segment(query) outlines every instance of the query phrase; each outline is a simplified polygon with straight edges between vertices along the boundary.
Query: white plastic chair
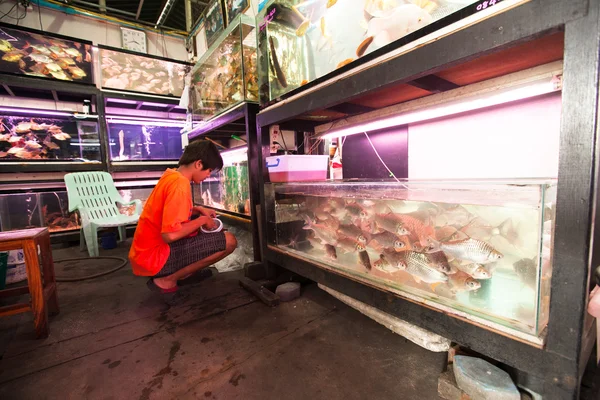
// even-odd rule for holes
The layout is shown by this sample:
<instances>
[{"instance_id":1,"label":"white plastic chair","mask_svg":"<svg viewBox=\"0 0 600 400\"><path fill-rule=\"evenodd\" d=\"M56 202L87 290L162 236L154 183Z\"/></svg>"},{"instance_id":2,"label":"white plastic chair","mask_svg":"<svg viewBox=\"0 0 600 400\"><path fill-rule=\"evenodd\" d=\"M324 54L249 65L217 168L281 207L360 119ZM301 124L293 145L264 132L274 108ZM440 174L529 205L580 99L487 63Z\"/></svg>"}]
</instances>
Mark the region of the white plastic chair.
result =
<instances>
[{"instance_id":1,"label":"white plastic chair","mask_svg":"<svg viewBox=\"0 0 600 400\"><path fill-rule=\"evenodd\" d=\"M82 252L87 242L87 249L91 258L99 256L97 233L98 228L118 227L121 242L126 239L126 224L136 224L142 211L142 202L137 199L126 203L116 189L114 182L110 174L106 172L83 172L66 174L64 178L68 194L69 212L78 210L81 216L80 247ZM121 214L116 206L117 202L123 205L136 205L136 213L131 216Z\"/></svg>"}]
</instances>

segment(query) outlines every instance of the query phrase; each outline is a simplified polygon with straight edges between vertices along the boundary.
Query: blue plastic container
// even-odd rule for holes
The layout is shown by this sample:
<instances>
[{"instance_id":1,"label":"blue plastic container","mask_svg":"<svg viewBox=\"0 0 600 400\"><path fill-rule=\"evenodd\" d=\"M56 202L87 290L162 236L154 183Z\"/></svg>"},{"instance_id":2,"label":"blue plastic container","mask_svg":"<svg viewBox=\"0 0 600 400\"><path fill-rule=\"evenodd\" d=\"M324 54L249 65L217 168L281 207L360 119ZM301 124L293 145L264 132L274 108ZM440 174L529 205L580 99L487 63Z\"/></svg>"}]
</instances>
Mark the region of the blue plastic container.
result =
<instances>
[{"instance_id":1,"label":"blue plastic container","mask_svg":"<svg viewBox=\"0 0 600 400\"><path fill-rule=\"evenodd\" d=\"M117 237L116 233L112 232L108 232L101 235L101 245L104 250L108 250L113 249L117 247Z\"/></svg>"}]
</instances>

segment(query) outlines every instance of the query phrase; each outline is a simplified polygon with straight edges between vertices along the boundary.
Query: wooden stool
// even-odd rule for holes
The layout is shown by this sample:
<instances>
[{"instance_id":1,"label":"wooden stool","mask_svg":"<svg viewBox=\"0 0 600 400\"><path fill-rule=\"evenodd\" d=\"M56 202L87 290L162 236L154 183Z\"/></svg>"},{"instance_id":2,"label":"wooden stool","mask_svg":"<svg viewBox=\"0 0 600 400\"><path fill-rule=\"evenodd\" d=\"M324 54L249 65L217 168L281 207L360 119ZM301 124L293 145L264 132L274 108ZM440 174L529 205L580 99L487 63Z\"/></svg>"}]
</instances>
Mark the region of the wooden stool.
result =
<instances>
[{"instance_id":1,"label":"wooden stool","mask_svg":"<svg viewBox=\"0 0 600 400\"><path fill-rule=\"evenodd\" d=\"M0 232L0 251L23 249L27 274L28 286L4 290L0 290L0 297L10 297L30 293L32 302L0 307L0 317L32 311L34 316L34 322L37 338L44 338L48 336L48 322L47 311L57 314L59 310L56 291L56 285L49 233L48 228L36 228L23 230ZM43 281L40 269L40 264L38 254L39 245L43 272Z\"/></svg>"}]
</instances>

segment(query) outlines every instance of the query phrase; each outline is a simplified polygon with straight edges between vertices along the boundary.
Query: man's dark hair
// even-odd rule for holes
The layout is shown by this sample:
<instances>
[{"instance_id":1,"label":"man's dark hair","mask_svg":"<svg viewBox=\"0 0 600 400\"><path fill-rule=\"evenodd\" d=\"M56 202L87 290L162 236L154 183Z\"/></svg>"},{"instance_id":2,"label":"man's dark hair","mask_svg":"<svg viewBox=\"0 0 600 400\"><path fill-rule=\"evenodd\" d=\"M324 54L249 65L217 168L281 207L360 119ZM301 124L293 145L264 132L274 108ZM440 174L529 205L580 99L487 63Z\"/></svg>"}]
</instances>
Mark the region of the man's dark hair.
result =
<instances>
[{"instance_id":1,"label":"man's dark hair","mask_svg":"<svg viewBox=\"0 0 600 400\"><path fill-rule=\"evenodd\" d=\"M223 166L223 160L215 144L207 140L198 140L189 144L186 147L183 154L179 160L179 166L189 165L197 161L201 161L204 169L210 169L213 171L220 170Z\"/></svg>"}]
</instances>

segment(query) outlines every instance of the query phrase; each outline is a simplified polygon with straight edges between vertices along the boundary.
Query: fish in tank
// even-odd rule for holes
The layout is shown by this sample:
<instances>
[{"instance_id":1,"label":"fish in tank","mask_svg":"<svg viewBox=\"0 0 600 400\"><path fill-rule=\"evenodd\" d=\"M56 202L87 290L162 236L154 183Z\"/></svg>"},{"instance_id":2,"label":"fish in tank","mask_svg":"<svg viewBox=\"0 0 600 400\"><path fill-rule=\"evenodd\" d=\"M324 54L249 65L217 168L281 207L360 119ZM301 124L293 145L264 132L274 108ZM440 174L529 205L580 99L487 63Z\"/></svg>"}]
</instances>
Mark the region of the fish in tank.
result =
<instances>
[{"instance_id":1,"label":"fish in tank","mask_svg":"<svg viewBox=\"0 0 600 400\"><path fill-rule=\"evenodd\" d=\"M260 91L261 103L269 102L316 79L324 76L373 52L399 40L471 5L468 11L455 18L457 20L470 13L477 12L476 1L467 0L350 0L342 2L335 0L271 0L257 17L258 31L258 46L260 50ZM490 7L497 2L488 2Z\"/></svg>"},{"instance_id":2,"label":"fish in tank","mask_svg":"<svg viewBox=\"0 0 600 400\"><path fill-rule=\"evenodd\" d=\"M79 216L77 212L69 212L68 207L68 199L67 192L63 191L55 192L40 193L41 207L42 217L44 222L44 226L48 227L50 232L56 232L72 230L77 230L81 228Z\"/></svg>"},{"instance_id":3,"label":"fish in tank","mask_svg":"<svg viewBox=\"0 0 600 400\"><path fill-rule=\"evenodd\" d=\"M142 204L142 210L145 205L153 189L154 188L136 188L132 189L125 189L119 190L119 193L126 203L136 199L140 200ZM122 214L130 216L134 215L136 211L136 204L126 205L117 204L119 212Z\"/></svg>"},{"instance_id":4,"label":"fish in tank","mask_svg":"<svg viewBox=\"0 0 600 400\"><path fill-rule=\"evenodd\" d=\"M281 250L316 262L322 266L402 294L412 299L433 303L466 317L475 317L536 336L547 325L552 262L554 185L544 190L542 204L522 202L518 196L504 204L486 204L484 195L474 202L458 202L456 197L446 194L434 201L408 198L402 199L398 188L382 188L379 193L358 188L337 192L324 186L300 187L272 184L273 209L266 212L271 224L269 242Z\"/></svg>"},{"instance_id":5,"label":"fish in tank","mask_svg":"<svg viewBox=\"0 0 600 400\"><path fill-rule=\"evenodd\" d=\"M1 72L67 81L83 82L89 84L93 83L92 65L93 61L91 44L86 44L74 41L6 27L0 27L0 34L0 68Z\"/></svg>"},{"instance_id":6,"label":"fish in tank","mask_svg":"<svg viewBox=\"0 0 600 400\"><path fill-rule=\"evenodd\" d=\"M129 53L105 49L100 49L102 83L102 87L123 90L181 97L184 87L184 79L188 65Z\"/></svg>"},{"instance_id":7,"label":"fish in tank","mask_svg":"<svg viewBox=\"0 0 600 400\"><path fill-rule=\"evenodd\" d=\"M96 162L100 162L101 156L97 124L93 122L78 121L71 118L46 118L23 116L0 115L0 161L43 160L50 160Z\"/></svg>"},{"instance_id":8,"label":"fish in tank","mask_svg":"<svg viewBox=\"0 0 600 400\"><path fill-rule=\"evenodd\" d=\"M242 15L234 23L236 27L223 37L222 41L209 50L199 61L191 72L194 113L205 119L212 117L242 101L258 102L258 78L256 41L253 23L247 16Z\"/></svg>"},{"instance_id":9,"label":"fish in tank","mask_svg":"<svg viewBox=\"0 0 600 400\"><path fill-rule=\"evenodd\" d=\"M129 122L125 123L119 123L107 121L109 137L109 143L111 160L116 161L172 160L178 160L183 152L180 132L183 127L176 124L165 126L151 122L140 121L136 123Z\"/></svg>"},{"instance_id":10,"label":"fish in tank","mask_svg":"<svg viewBox=\"0 0 600 400\"><path fill-rule=\"evenodd\" d=\"M224 166L223 169L212 174L209 178L198 185L193 185L201 192L195 196L201 199L201 204L215 208L241 214L250 215L249 181L248 174L248 162L236 163L229 165Z\"/></svg>"}]
</instances>

